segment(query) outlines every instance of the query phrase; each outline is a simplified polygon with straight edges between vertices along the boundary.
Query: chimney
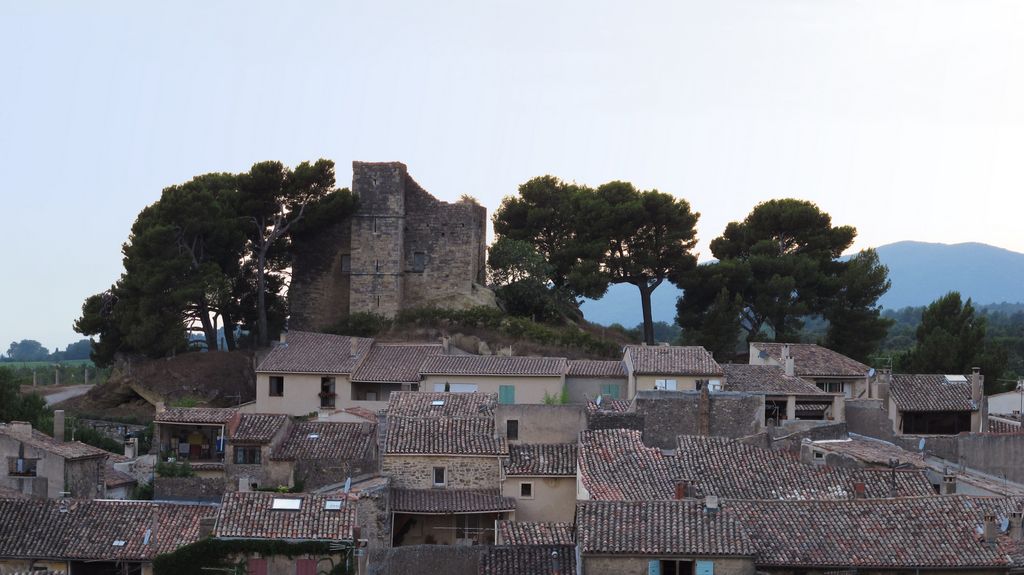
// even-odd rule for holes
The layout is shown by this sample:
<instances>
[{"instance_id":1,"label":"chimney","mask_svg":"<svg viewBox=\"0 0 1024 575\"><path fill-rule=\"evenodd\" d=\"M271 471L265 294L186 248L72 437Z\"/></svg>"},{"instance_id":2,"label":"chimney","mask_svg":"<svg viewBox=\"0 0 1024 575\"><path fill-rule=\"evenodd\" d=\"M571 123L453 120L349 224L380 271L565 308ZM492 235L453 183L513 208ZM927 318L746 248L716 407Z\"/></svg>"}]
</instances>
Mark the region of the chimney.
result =
<instances>
[{"instance_id":1,"label":"chimney","mask_svg":"<svg viewBox=\"0 0 1024 575\"><path fill-rule=\"evenodd\" d=\"M158 414L162 413L162 412L166 411L166 406L164 402L162 401L157 401L155 405L155 413Z\"/></svg>"},{"instance_id":2,"label":"chimney","mask_svg":"<svg viewBox=\"0 0 1024 575\"><path fill-rule=\"evenodd\" d=\"M16 436L30 438L32 434L32 427L31 423L20 421L11 421L7 426L9 433Z\"/></svg>"},{"instance_id":3,"label":"chimney","mask_svg":"<svg viewBox=\"0 0 1024 575\"><path fill-rule=\"evenodd\" d=\"M791 357L785 357L785 375L790 376L795 376L795 360Z\"/></svg>"},{"instance_id":4,"label":"chimney","mask_svg":"<svg viewBox=\"0 0 1024 575\"><path fill-rule=\"evenodd\" d=\"M986 513L984 517L984 541L987 543L994 543L996 540L998 531L997 528L995 515L991 513Z\"/></svg>"},{"instance_id":5,"label":"chimney","mask_svg":"<svg viewBox=\"0 0 1024 575\"><path fill-rule=\"evenodd\" d=\"M138 439L134 437L126 439L124 446L124 456L130 459L135 459L138 455Z\"/></svg>"},{"instance_id":6,"label":"chimney","mask_svg":"<svg viewBox=\"0 0 1024 575\"><path fill-rule=\"evenodd\" d=\"M783 344L782 348L781 349L781 356L783 360L789 359L791 357L790 352L790 348L789 344Z\"/></svg>"},{"instance_id":7,"label":"chimney","mask_svg":"<svg viewBox=\"0 0 1024 575\"><path fill-rule=\"evenodd\" d=\"M443 354L447 355L451 353L451 338L446 335L441 337L441 341L442 351Z\"/></svg>"},{"instance_id":8,"label":"chimney","mask_svg":"<svg viewBox=\"0 0 1024 575\"><path fill-rule=\"evenodd\" d=\"M287 332L281 332L279 336L279 343L282 344L286 344L287 342Z\"/></svg>"},{"instance_id":9,"label":"chimney","mask_svg":"<svg viewBox=\"0 0 1024 575\"><path fill-rule=\"evenodd\" d=\"M53 413L53 438L60 443L65 441L65 410L55 410Z\"/></svg>"},{"instance_id":10,"label":"chimney","mask_svg":"<svg viewBox=\"0 0 1024 575\"><path fill-rule=\"evenodd\" d=\"M1024 541L1024 512L1020 511L1015 511L1010 514L1009 527L1009 535L1012 541L1019 543Z\"/></svg>"},{"instance_id":11,"label":"chimney","mask_svg":"<svg viewBox=\"0 0 1024 575\"><path fill-rule=\"evenodd\" d=\"M689 498L691 494L691 481L688 479L681 479L674 479L674 499L681 500Z\"/></svg>"},{"instance_id":12,"label":"chimney","mask_svg":"<svg viewBox=\"0 0 1024 575\"><path fill-rule=\"evenodd\" d=\"M353 358L357 357L358 353L358 339L350 336L350 357Z\"/></svg>"},{"instance_id":13,"label":"chimney","mask_svg":"<svg viewBox=\"0 0 1024 575\"><path fill-rule=\"evenodd\" d=\"M705 498L705 508L707 512L712 513L717 512L719 508L719 497L715 495L707 495Z\"/></svg>"},{"instance_id":14,"label":"chimney","mask_svg":"<svg viewBox=\"0 0 1024 575\"><path fill-rule=\"evenodd\" d=\"M971 383L972 397L980 409L984 394L983 386L984 378L980 373L980 367L972 367Z\"/></svg>"},{"instance_id":15,"label":"chimney","mask_svg":"<svg viewBox=\"0 0 1024 575\"><path fill-rule=\"evenodd\" d=\"M855 499L866 499L866 488L865 483L861 482L856 482L853 484L854 496Z\"/></svg>"},{"instance_id":16,"label":"chimney","mask_svg":"<svg viewBox=\"0 0 1024 575\"><path fill-rule=\"evenodd\" d=\"M956 476L951 473L947 473L943 476L940 490L940 494L945 495L952 495L956 493L957 485Z\"/></svg>"},{"instance_id":17,"label":"chimney","mask_svg":"<svg viewBox=\"0 0 1024 575\"><path fill-rule=\"evenodd\" d=\"M552 569L551 571L552 575L561 575L560 565L559 558L559 554L557 550L553 550L551 553L551 565Z\"/></svg>"},{"instance_id":18,"label":"chimney","mask_svg":"<svg viewBox=\"0 0 1024 575\"><path fill-rule=\"evenodd\" d=\"M199 524L199 538L204 539L212 536L215 527L216 517L205 517L200 519Z\"/></svg>"}]
</instances>

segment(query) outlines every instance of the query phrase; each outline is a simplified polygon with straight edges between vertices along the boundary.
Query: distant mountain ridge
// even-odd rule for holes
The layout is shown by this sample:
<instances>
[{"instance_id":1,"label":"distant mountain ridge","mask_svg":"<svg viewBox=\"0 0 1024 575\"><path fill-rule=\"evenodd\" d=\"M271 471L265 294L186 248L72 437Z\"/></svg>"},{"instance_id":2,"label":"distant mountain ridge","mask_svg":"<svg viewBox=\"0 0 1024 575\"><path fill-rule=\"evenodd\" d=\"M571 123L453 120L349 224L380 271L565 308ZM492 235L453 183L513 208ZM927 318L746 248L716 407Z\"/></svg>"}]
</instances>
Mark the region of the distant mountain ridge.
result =
<instances>
[{"instance_id":1,"label":"distant mountain ridge","mask_svg":"<svg viewBox=\"0 0 1024 575\"><path fill-rule=\"evenodd\" d=\"M876 248L882 263L888 267L892 287L881 300L881 304L888 309L926 305L949 291L959 291L965 298L970 297L976 304L1011 303L1024 302L1024 254L982 243L943 244L913 241L901 241ZM640 302L637 288L630 284L611 286L605 297L600 300L587 300L582 307L586 320L605 325L619 323L627 327L633 327L641 322ZM655 321L674 322L676 300L682 292L666 282L654 292L652 298L652 310Z\"/></svg>"}]
</instances>

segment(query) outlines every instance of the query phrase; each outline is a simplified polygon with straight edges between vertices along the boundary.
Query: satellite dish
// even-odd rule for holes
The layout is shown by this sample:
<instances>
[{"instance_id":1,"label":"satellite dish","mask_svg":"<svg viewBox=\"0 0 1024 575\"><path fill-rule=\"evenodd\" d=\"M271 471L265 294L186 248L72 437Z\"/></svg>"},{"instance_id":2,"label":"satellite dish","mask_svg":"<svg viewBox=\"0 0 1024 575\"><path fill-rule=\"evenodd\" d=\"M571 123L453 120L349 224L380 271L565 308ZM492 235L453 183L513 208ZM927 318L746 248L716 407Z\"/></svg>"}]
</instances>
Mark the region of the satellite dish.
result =
<instances>
[{"instance_id":1,"label":"satellite dish","mask_svg":"<svg viewBox=\"0 0 1024 575\"><path fill-rule=\"evenodd\" d=\"M351 491L352 478L348 477L345 482L343 489L343 493L347 494Z\"/></svg>"},{"instance_id":2,"label":"satellite dish","mask_svg":"<svg viewBox=\"0 0 1024 575\"><path fill-rule=\"evenodd\" d=\"M926 442L924 437L919 440L919 444L918 447L919 451L924 451Z\"/></svg>"},{"instance_id":3,"label":"satellite dish","mask_svg":"<svg viewBox=\"0 0 1024 575\"><path fill-rule=\"evenodd\" d=\"M598 396L596 399L595 404L598 406L600 406L602 401L602 395L598 395Z\"/></svg>"},{"instance_id":4,"label":"satellite dish","mask_svg":"<svg viewBox=\"0 0 1024 575\"><path fill-rule=\"evenodd\" d=\"M874 369L873 367L869 369L867 373L868 377L874 377L876 373L875 367Z\"/></svg>"}]
</instances>

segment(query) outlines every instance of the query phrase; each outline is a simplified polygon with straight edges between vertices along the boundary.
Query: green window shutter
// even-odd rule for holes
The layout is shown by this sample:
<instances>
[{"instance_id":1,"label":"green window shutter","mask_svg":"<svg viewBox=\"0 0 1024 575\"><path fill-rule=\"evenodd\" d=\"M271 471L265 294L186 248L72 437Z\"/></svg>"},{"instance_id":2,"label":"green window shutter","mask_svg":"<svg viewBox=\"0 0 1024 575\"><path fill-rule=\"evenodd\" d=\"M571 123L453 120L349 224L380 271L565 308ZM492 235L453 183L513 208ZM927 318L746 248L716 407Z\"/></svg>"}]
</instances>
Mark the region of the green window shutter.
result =
<instances>
[{"instance_id":1,"label":"green window shutter","mask_svg":"<svg viewBox=\"0 0 1024 575\"><path fill-rule=\"evenodd\" d=\"M504 404L515 404L515 387L512 385L500 385L499 390L499 403Z\"/></svg>"},{"instance_id":2,"label":"green window shutter","mask_svg":"<svg viewBox=\"0 0 1024 575\"><path fill-rule=\"evenodd\" d=\"M614 399L620 399L620 388L619 384L601 384L601 395Z\"/></svg>"}]
</instances>

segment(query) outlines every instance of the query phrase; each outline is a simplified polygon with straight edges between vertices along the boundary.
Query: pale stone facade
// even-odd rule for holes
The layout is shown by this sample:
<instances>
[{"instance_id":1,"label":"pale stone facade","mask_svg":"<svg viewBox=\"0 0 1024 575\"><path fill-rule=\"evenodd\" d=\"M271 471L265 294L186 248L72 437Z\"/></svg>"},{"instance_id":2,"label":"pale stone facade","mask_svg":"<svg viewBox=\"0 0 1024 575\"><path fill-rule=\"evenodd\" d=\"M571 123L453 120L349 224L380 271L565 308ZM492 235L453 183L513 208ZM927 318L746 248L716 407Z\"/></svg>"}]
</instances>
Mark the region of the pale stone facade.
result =
<instances>
[{"instance_id":1,"label":"pale stone facade","mask_svg":"<svg viewBox=\"0 0 1024 575\"><path fill-rule=\"evenodd\" d=\"M382 474L391 478L392 486L396 488L413 489L428 489L435 488L433 481L433 471L435 467L445 467L445 489L497 489L500 484L500 464L497 456L452 456L430 455L394 455L388 454L383 457Z\"/></svg>"}]
</instances>

